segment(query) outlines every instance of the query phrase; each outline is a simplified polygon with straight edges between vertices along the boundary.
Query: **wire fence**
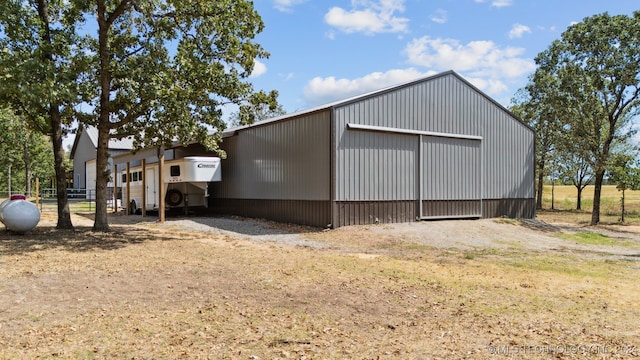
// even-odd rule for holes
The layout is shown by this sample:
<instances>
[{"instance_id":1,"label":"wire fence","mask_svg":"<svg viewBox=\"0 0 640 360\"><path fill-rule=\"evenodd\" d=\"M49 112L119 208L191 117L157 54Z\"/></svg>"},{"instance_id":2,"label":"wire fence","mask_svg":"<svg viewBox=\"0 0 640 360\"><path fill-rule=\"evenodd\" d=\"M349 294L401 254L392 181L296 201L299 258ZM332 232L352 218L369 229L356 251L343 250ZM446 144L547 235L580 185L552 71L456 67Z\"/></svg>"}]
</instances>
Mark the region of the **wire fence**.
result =
<instances>
[{"instance_id":1,"label":"wire fence","mask_svg":"<svg viewBox=\"0 0 640 360\"><path fill-rule=\"evenodd\" d=\"M54 188L44 188L38 193L33 192L29 193L12 193L0 191L0 203L14 195L24 195L27 200L37 204L41 212L57 212L57 190ZM95 189L67 189L67 198L71 212L82 213L90 213L95 212ZM115 210L113 198L114 190L111 188L107 190L108 208ZM120 191L118 191L118 198L115 204L121 209Z\"/></svg>"}]
</instances>

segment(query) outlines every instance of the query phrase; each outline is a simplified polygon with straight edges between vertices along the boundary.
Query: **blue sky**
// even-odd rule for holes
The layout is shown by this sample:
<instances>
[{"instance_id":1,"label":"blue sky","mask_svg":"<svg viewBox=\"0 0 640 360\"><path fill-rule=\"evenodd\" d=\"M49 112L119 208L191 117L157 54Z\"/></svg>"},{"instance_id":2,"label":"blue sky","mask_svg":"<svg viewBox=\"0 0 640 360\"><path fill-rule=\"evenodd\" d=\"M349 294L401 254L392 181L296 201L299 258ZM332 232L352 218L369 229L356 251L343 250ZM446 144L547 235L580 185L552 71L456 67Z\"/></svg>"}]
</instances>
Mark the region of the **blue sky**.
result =
<instances>
[{"instance_id":1,"label":"blue sky","mask_svg":"<svg viewBox=\"0 0 640 360\"><path fill-rule=\"evenodd\" d=\"M270 53L270 58L258 60L251 78L256 90L279 90L279 101L287 112L297 111L453 69L504 106L508 106L516 91L526 85L527 77L535 70L534 57L547 48L570 25L586 17L607 11L611 15L624 14L631 15L634 10L640 10L640 0L364 0L255 0L254 5L265 23L265 30L254 39ZM65 139L65 148L73 143L73 135Z\"/></svg>"},{"instance_id":2,"label":"blue sky","mask_svg":"<svg viewBox=\"0 0 640 360\"><path fill-rule=\"evenodd\" d=\"M624 14L631 15L634 10L640 10L640 1L618 0L350 0L255 0L254 5L265 23L265 29L256 39L271 55L269 59L260 59L251 78L256 89L279 90L279 100L287 112L301 110L448 70L454 70L504 106L508 106L515 92L526 84L528 75L535 70L534 56L546 49L570 25L586 17L607 11L610 15Z\"/></svg>"}]
</instances>

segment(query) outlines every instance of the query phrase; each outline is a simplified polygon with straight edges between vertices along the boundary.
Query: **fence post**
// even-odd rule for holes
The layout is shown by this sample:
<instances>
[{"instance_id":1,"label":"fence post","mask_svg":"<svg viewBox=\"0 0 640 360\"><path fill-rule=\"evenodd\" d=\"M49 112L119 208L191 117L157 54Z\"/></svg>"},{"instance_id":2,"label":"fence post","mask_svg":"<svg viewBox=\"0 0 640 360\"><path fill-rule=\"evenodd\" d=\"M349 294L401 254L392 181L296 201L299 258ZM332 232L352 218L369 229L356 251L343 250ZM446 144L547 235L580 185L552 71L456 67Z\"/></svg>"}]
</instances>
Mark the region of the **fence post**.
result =
<instances>
[{"instance_id":1,"label":"fence post","mask_svg":"<svg viewBox=\"0 0 640 360\"><path fill-rule=\"evenodd\" d=\"M35 188L35 203L36 207L38 207L40 202L39 201L39 178L36 177Z\"/></svg>"}]
</instances>

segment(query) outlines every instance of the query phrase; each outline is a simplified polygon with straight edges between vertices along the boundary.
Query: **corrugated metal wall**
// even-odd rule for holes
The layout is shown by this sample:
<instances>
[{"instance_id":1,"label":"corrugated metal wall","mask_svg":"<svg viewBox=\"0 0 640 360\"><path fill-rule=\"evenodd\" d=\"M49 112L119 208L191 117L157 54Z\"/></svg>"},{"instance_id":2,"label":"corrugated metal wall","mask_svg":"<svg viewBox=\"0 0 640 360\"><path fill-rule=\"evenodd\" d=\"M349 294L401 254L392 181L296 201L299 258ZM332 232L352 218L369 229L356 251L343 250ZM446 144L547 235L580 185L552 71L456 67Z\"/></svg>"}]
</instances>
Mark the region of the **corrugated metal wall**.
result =
<instances>
[{"instance_id":1,"label":"corrugated metal wall","mask_svg":"<svg viewBox=\"0 0 640 360\"><path fill-rule=\"evenodd\" d=\"M331 175L330 166L331 159L330 146L330 110L321 112L309 113L299 117L241 130L238 135L224 138L222 147L227 153L228 157L222 161L222 182L209 184L210 196L209 207L210 211L243 216L265 218L283 222L289 222L320 227L324 227L331 223L330 202Z\"/></svg>"},{"instance_id":2,"label":"corrugated metal wall","mask_svg":"<svg viewBox=\"0 0 640 360\"><path fill-rule=\"evenodd\" d=\"M87 188L87 177L86 164L88 161L96 158L96 148L91 142L88 135L81 132L79 132L77 136L81 137L77 140L76 149L74 154L73 163L74 182L73 184L74 188L80 189ZM95 162L93 162L94 166L92 180L95 180ZM88 184L92 187L95 188L95 184Z\"/></svg>"},{"instance_id":3,"label":"corrugated metal wall","mask_svg":"<svg viewBox=\"0 0 640 360\"><path fill-rule=\"evenodd\" d=\"M415 136L365 131L349 131L340 138L336 160L341 171L336 178L337 200L355 201L416 200L416 170L417 152L419 145Z\"/></svg>"},{"instance_id":4,"label":"corrugated metal wall","mask_svg":"<svg viewBox=\"0 0 640 360\"><path fill-rule=\"evenodd\" d=\"M330 223L334 226L380 222L412 221L419 217L440 216L472 216L482 212L482 216L528 216L533 213L534 183L534 133L501 107L453 73L446 73L428 79L276 121L239 130L239 134L225 138L222 146L230 157L222 162L223 182L210 184L213 206L239 215L268 217L272 219L322 226ZM415 132L410 134L368 128L376 126ZM438 132L447 136L426 135L418 132ZM348 124L364 125L349 128Z\"/></svg>"},{"instance_id":5,"label":"corrugated metal wall","mask_svg":"<svg viewBox=\"0 0 640 360\"><path fill-rule=\"evenodd\" d=\"M422 158L423 168L423 200L481 200L481 188L482 178L481 167L481 140L476 140L422 136L423 146Z\"/></svg>"},{"instance_id":6,"label":"corrugated metal wall","mask_svg":"<svg viewBox=\"0 0 640 360\"><path fill-rule=\"evenodd\" d=\"M221 146L229 156L222 163L223 182L213 186L214 190L213 196L221 198L248 199L313 200L330 200L330 112L327 110L322 112L311 113L301 117L246 129L235 136L225 138Z\"/></svg>"},{"instance_id":7,"label":"corrugated metal wall","mask_svg":"<svg viewBox=\"0 0 640 360\"><path fill-rule=\"evenodd\" d=\"M468 217L481 217L482 213L481 201L482 197L482 175L481 140L436 137L430 136L422 136L422 153L421 157L423 178L422 183L422 205L421 218Z\"/></svg>"},{"instance_id":8,"label":"corrugated metal wall","mask_svg":"<svg viewBox=\"0 0 640 360\"><path fill-rule=\"evenodd\" d=\"M446 200L458 203L462 215L471 212L479 213L482 209L479 202L466 200L493 199L529 199L534 197L534 133L510 114L453 74L447 74L335 107L336 164L336 202L366 201L419 199L416 187L418 174L417 160L423 159L423 190L425 200L433 200L433 204L425 204L425 208L455 216L455 205L441 203ZM418 157L418 136L348 129L347 124L369 125L407 130L478 136L481 140L442 138L423 136L423 155Z\"/></svg>"},{"instance_id":9,"label":"corrugated metal wall","mask_svg":"<svg viewBox=\"0 0 640 360\"><path fill-rule=\"evenodd\" d=\"M535 141L533 131L515 121L506 113L497 108L488 108L482 113L483 129L483 170L484 184L483 195L484 199L534 198L534 145Z\"/></svg>"}]
</instances>

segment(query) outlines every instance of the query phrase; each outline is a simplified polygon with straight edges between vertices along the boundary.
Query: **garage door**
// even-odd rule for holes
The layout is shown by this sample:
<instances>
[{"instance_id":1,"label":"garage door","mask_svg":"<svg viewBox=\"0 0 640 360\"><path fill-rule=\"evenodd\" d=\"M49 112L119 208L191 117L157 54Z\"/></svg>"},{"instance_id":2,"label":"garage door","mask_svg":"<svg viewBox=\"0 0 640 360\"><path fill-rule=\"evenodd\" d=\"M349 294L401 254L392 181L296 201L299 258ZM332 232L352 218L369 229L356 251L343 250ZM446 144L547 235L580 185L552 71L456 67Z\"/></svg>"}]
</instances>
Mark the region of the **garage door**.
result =
<instances>
[{"instance_id":1,"label":"garage door","mask_svg":"<svg viewBox=\"0 0 640 360\"><path fill-rule=\"evenodd\" d=\"M481 140L477 139L454 138L431 136L421 136L421 180L421 219L440 218L481 217L481 191L482 187L481 174Z\"/></svg>"},{"instance_id":2,"label":"garage door","mask_svg":"<svg viewBox=\"0 0 640 360\"><path fill-rule=\"evenodd\" d=\"M96 159L90 160L85 163L86 184L86 193L88 199L95 199L96 177Z\"/></svg>"}]
</instances>

